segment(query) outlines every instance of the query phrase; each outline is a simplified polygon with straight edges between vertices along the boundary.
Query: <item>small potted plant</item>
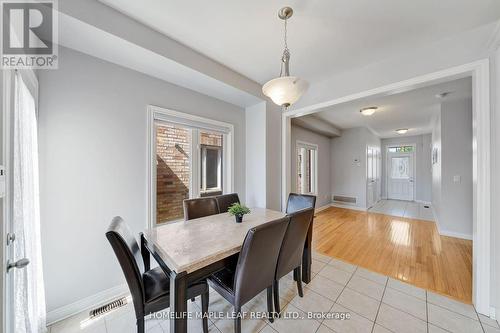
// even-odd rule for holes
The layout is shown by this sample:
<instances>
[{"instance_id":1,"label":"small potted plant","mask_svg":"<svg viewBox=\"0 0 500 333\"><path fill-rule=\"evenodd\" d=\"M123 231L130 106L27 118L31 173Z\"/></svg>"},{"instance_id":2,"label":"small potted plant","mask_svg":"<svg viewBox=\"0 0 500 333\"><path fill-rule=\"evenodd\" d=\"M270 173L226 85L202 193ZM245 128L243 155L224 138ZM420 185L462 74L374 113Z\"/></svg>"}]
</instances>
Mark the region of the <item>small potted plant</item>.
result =
<instances>
[{"instance_id":1,"label":"small potted plant","mask_svg":"<svg viewBox=\"0 0 500 333\"><path fill-rule=\"evenodd\" d=\"M241 223L243 218L243 215L248 214L250 213L250 209L247 207L238 203L235 203L231 205L228 210L229 214L235 216L236 222L237 223Z\"/></svg>"}]
</instances>

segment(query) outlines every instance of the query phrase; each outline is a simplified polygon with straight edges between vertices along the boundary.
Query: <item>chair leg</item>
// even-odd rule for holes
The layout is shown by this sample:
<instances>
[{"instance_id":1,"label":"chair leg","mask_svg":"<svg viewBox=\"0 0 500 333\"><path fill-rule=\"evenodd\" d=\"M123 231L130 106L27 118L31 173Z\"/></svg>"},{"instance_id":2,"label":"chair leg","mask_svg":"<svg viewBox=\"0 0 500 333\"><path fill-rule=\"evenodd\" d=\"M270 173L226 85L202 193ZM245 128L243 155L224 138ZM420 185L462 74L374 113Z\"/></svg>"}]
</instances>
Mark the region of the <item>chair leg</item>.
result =
<instances>
[{"instance_id":1,"label":"chair leg","mask_svg":"<svg viewBox=\"0 0 500 333\"><path fill-rule=\"evenodd\" d=\"M301 274L301 268L300 266L294 269L294 276L296 273L297 278L296 283L297 281L297 287L299 296L302 297L303 297L302 281Z\"/></svg>"},{"instance_id":2,"label":"chair leg","mask_svg":"<svg viewBox=\"0 0 500 333\"><path fill-rule=\"evenodd\" d=\"M208 317L209 297L209 293L207 290L207 292L201 295L202 315L203 315L202 320L203 329L203 333L208 333Z\"/></svg>"},{"instance_id":3,"label":"chair leg","mask_svg":"<svg viewBox=\"0 0 500 333\"><path fill-rule=\"evenodd\" d=\"M267 288L267 305L268 315L269 321L272 323L274 321L273 304L273 290L272 286Z\"/></svg>"},{"instance_id":4,"label":"chair leg","mask_svg":"<svg viewBox=\"0 0 500 333\"><path fill-rule=\"evenodd\" d=\"M297 273L295 268L293 271L293 280L296 281L297 281Z\"/></svg>"},{"instance_id":5,"label":"chair leg","mask_svg":"<svg viewBox=\"0 0 500 333\"><path fill-rule=\"evenodd\" d=\"M281 309L280 311L279 293L279 281L277 280L273 282L273 288L274 302L274 306L277 318L278 317L280 316Z\"/></svg>"},{"instance_id":6,"label":"chair leg","mask_svg":"<svg viewBox=\"0 0 500 333\"><path fill-rule=\"evenodd\" d=\"M241 333L241 307L236 307L235 306L234 311L236 315L234 323L234 332L237 333Z\"/></svg>"},{"instance_id":7,"label":"chair leg","mask_svg":"<svg viewBox=\"0 0 500 333\"><path fill-rule=\"evenodd\" d=\"M145 322L144 317L140 317L142 318L137 318L137 332L140 333L145 333Z\"/></svg>"}]
</instances>

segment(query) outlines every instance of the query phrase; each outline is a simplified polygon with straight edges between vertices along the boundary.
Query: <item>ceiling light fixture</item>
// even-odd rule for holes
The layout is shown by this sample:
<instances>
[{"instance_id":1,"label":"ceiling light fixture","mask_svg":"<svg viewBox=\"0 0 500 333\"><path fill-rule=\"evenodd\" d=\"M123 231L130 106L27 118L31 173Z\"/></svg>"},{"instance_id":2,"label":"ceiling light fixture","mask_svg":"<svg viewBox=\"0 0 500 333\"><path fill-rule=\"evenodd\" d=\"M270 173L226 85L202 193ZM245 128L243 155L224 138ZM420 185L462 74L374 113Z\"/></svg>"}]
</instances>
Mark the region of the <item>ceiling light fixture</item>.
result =
<instances>
[{"instance_id":1,"label":"ceiling light fixture","mask_svg":"<svg viewBox=\"0 0 500 333\"><path fill-rule=\"evenodd\" d=\"M360 110L360 113L365 116L370 116L374 114L377 111L378 107L367 107Z\"/></svg>"},{"instance_id":2,"label":"ceiling light fixture","mask_svg":"<svg viewBox=\"0 0 500 333\"><path fill-rule=\"evenodd\" d=\"M308 88L309 85L307 81L294 76L290 76L289 66L290 58L290 52L287 43L287 21L293 14L293 9L289 7L282 7L278 13L278 17L284 21L284 50L282 55L281 64L280 76L265 83L262 88L263 93L270 98L276 104L280 106L285 110L291 105L295 103L304 93Z\"/></svg>"},{"instance_id":3,"label":"ceiling light fixture","mask_svg":"<svg viewBox=\"0 0 500 333\"><path fill-rule=\"evenodd\" d=\"M395 131L399 134L405 134L409 131L408 130L407 128L401 128L403 129L398 129Z\"/></svg>"},{"instance_id":4,"label":"ceiling light fixture","mask_svg":"<svg viewBox=\"0 0 500 333\"><path fill-rule=\"evenodd\" d=\"M449 95L450 94L452 93L450 92L444 92L442 93L436 94L435 97L439 99L443 99Z\"/></svg>"}]
</instances>

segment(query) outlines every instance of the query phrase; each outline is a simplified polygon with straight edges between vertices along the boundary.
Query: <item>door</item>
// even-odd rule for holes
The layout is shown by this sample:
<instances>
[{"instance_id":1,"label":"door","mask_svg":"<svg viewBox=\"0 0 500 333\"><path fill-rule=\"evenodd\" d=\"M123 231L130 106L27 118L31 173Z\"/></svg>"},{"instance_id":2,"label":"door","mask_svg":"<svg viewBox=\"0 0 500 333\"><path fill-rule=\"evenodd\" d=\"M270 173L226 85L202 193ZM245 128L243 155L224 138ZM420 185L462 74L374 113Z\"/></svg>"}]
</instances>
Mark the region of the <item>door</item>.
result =
<instances>
[{"instance_id":1,"label":"door","mask_svg":"<svg viewBox=\"0 0 500 333\"><path fill-rule=\"evenodd\" d=\"M318 146L314 144L298 141L296 148L296 159L297 163L296 182L296 192L302 194L310 194L317 195L318 179L317 172L318 174Z\"/></svg>"},{"instance_id":2,"label":"door","mask_svg":"<svg viewBox=\"0 0 500 333\"><path fill-rule=\"evenodd\" d=\"M4 83L3 95L6 100L4 104L4 129L2 154L5 165L5 194L2 199L3 217L5 224L5 243L6 263L4 272L5 284L5 294L4 298L6 313L6 332L46 332L45 317L46 313L41 254L39 190L38 160L37 107L37 96L38 86L36 78L32 72L17 71L8 73Z\"/></svg>"},{"instance_id":3,"label":"door","mask_svg":"<svg viewBox=\"0 0 500 333\"><path fill-rule=\"evenodd\" d=\"M367 208L372 207L379 199L380 195L379 190L380 192L380 151L378 147L367 147L367 192Z\"/></svg>"},{"instance_id":4,"label":"door","mask_svg":"<svg viewBox=\"0 0 500 333\"><path fill-rule=\"evenodd\" d=\"M388 152L388 198L391 199L413 201L414 199L414 153L392 153Z\"/></svg>"}]
</instances>

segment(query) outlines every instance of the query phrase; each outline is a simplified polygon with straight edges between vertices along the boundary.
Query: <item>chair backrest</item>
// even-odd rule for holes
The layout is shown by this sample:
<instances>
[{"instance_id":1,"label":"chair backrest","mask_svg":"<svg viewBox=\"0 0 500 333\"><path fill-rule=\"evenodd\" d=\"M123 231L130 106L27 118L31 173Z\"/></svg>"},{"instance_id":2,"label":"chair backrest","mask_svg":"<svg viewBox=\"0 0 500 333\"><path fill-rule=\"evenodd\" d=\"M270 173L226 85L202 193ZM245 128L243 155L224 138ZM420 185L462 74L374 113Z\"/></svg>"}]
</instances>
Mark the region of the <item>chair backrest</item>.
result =
<instances>
[{"instance_id":1,"label":"chair backrest","mask_svg":"<svg viewBox=\"0 0 500 333\"><path fill-rule=\"evenodd\" d=\"M295 268L301 265L304 246L310 224L313 218L314 212L314 208L308 208L289 214L290 220L281 246L276 269L276 278L277 280L287 274Z\"/></svg>"},{"instance_id":2,"label":"chair backrest","mask_svg":"<svg viewBox=\"0 0 500 333\"><path fill-rule=\"evenodd\" d=\"M144 290L142 276L145 270L143 261L138 243L125 222L121 217L114 217L106 233L106 236L112 247L118 260L124 274L132 296L136 312L142 312L144 300Z\"/></svg>"},{"instance_id":3,"label":"chair backrest","mask_svg":"<svg viewBox=\"0 0 500 333\"><path fill-rule=\"evenodd\" d=\"M289 221L288 216L278 220L272 221L256 227L249 230L244 241L238 258L238 262L236 268L234 283L235 301L235 306L240 306L244 304L268 287L272 286L280 247Z\"/></svg>"},{"instance_id":4,"label":"chair backrest","mask_svg":"<svg viewBox=\"0 0 500 333\"><path fill-rule=\"evenodd\" d=\"M215 197L206 197L202 198L192 199L187 199L183 201L184 217L185 221L203 217L211 215L218 214L219 212L217 204Z\"/></svg>"},{"instance_id":5,"label":"chair backrest","mask_svg":"<svg viewBox=\"0 0 500 333\"><path fill-rule=\"evenodd\" d=\"M301 210L308 208L315 208L316 198L316 196L312 195L300 194L294 193L290 193L288 197L287 204L286 213L288 214Z\"/></svg>"},{"instance_id":6,"label":"chair backrest","mask_svg":"<svg viewBox=\"0 0 500 333\"><path fill-rule=\"evenodd\" d=\"M230 206L235 203L240 203L240 201L237 193L230 193L232 194L227 194L216 196L216 200L218 205L219 213L223 213L227 212Z\"/></svg>"}]
</instances>

